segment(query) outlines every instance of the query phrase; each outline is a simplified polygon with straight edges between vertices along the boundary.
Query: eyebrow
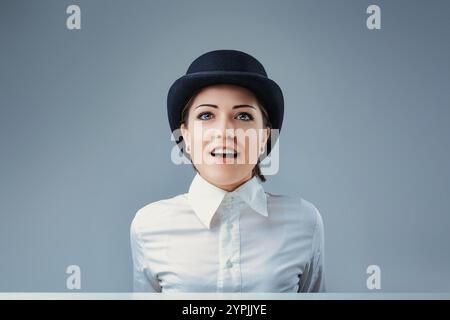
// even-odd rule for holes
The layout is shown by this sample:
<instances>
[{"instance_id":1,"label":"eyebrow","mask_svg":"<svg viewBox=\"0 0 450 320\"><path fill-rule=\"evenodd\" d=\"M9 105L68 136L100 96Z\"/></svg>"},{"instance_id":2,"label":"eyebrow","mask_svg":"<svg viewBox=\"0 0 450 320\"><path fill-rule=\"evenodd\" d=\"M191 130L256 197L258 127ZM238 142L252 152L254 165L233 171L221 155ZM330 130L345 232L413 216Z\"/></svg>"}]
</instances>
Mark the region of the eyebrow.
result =
<instances>
[{"instance_id":1,"label":"eyebrow","mask_svg":"<svg viewBox=\"0 0 450 320\"><path fill-rule=\"evenodd\" d=\"M249 107L255 109L256 111L256 108L254 106L245 104L240 104L242 105L236 105L232 108L235 109ZM213 104L201 104L194 108L196 109L203 106L207 106L211 107L218 108L218 106Z\"/></svg>"}]
</instances>

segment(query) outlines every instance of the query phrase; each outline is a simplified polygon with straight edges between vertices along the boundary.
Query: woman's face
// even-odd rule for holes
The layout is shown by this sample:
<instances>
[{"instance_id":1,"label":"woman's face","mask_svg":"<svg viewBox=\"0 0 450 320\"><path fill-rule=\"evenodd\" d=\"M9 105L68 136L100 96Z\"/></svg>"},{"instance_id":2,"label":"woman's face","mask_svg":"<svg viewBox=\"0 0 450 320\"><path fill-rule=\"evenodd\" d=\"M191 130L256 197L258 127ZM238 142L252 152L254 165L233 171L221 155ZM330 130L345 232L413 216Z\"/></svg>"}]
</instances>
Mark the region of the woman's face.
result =
<instances>
[{"instance_id":1,"label":"woman's face","mask_svg":"<svg viewBox=\"0 0 450 320\"><path fill-rule=\"evenodd\" d=\"M188 122L182 124L180 129L187 147L187 151L200 174L209 182L223 189L231 191L244 182L251 178L253 169L257 162L258 158L262 153L270 133L270 129L265 127L262 113L254 93L244 87L228 84L218 84L203 88L195 97L188 111Z\"/></svg>"}]
</instances>

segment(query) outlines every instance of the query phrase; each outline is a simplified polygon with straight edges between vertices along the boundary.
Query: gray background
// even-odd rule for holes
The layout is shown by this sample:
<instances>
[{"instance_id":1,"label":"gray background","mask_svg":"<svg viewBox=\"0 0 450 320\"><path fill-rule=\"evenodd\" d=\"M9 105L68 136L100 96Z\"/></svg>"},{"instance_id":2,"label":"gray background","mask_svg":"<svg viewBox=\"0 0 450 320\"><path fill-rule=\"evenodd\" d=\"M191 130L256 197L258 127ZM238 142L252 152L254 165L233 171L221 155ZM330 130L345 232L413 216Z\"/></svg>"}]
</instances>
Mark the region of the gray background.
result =
<instances>
[{"instance_id":1,"label":"gray background","mask_svg":"<svg viewBox=\"0 0 450 320\"><path fill-rule=\"evenodd\" d=\"M328 290L336 292L366 292L367 265L374 264L381 266L381 292L450 292L450 196L450 125L450 61L450 1L444 1L153 1L0 1L0 291L66 291L66 266L78 264L82 271L82 291L132 291L129 225L136 211L147 203L186 192L194 173L190 165L176 166L170 162L171 141L165 106L168 87L185 72L190 62L204 52L217 49L238 49L252 54L264 64L268 73L283 89L286 106L285 120L280 139L281 168L277 175L268 177L266 191L284 194L299 194L319 207L325 222L327 282ZM366 29L366 9L369 4L380 4L382 29L373 31ZM81 5L82 30L66 29L66 7L71 4Z\"/></svg>"}]
</instances>

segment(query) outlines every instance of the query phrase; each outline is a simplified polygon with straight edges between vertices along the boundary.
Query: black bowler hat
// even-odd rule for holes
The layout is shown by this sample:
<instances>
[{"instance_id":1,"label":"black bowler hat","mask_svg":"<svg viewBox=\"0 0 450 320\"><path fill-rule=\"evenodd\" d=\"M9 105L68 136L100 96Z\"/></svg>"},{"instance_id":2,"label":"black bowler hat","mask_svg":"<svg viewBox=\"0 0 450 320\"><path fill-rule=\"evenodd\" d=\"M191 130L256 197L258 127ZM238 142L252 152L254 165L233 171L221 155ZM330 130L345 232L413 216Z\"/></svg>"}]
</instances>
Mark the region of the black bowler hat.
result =
<instances>
[{"instance_id":1,"label":"black bowler hat","mask_svg":"<svg viewBox=\"0 0 450 320\"><path fill-rule=\"evenodd\" d=\"M171 86L168 93L167 102L168 119L172 132L180 128L181 116L181 112L192 96L196 91L209 85L218 84L232 84L241 86L251 90L263 105L267 111L273 129L281 130L284 111L284 101L282 91L278 85L272 80L268 78L265 70L262 64L252 56L246 53L236 50L215 50L203 54L194 60L190 65L185 75L176 80ZM267 145L267 156L271 150L271 145L276 143L269 138ZM180 134L178 144L183 139ZM273 138L276 139L277 135Z\"/></svg>"}]
</instances>

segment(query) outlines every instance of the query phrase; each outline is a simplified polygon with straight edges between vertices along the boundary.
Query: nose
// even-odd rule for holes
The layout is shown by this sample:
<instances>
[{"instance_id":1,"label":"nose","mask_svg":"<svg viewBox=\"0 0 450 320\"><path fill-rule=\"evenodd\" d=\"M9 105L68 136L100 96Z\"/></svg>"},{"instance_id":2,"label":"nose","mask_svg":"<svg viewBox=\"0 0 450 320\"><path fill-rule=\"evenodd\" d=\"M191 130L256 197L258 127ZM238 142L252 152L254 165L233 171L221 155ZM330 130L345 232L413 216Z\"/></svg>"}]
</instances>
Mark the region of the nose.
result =
<instances>
[{"instance_id":1,"label":"nose","mask_svg":"<svg viewBox=\"0 0 450 320\"><path fill-rule=\"evenodd\" d=\"M215 132L215 138L218 139L223 139L224 144L233 143L235 143L235 128L233 122L228 117L224 115L217 122L217 126Z\"/></svg>"},{"instance_id":2,"label":"nose","mask_svg":"<svg viewBox=\"0 0 450 320\"><path fill-rule=\"evenodd\" d=\"M229 120L228 117L224 116L217 122L216 133L215 135L217 139L218 138L229 137L234 138L235 134L235 129L232 121Z\"/></svg>"}]
</instances>

